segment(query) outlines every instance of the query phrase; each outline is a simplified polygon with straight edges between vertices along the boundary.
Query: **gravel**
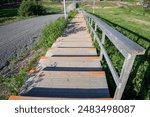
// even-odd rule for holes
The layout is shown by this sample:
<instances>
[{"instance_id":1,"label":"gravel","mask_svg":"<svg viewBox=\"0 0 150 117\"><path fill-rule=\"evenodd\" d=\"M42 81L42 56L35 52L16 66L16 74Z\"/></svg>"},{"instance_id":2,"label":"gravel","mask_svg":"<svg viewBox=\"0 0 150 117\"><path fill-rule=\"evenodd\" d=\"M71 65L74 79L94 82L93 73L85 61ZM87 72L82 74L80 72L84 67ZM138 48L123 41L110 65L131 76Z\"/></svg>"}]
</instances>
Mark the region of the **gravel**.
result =
<instances>
[{"instance_id":1,"label":"gravel","mask_svg":"<svg viewBox=\"0 0 150 117\"><path fill-rule=\"evenodd\" d=\"M11 59L9 59L13 56L17 57L17 53L19 53L24 52L31 49L33 45L34 44L38 42L41 32L42 28L46 25L53 21L54 21L59 17L63 15L61 14L57 14L53 15L50 15L37 17L25 20L20 21L6 25L2 26L0 26L0 72L4 67L9 65Z\"/></svg>"}]
</instances>

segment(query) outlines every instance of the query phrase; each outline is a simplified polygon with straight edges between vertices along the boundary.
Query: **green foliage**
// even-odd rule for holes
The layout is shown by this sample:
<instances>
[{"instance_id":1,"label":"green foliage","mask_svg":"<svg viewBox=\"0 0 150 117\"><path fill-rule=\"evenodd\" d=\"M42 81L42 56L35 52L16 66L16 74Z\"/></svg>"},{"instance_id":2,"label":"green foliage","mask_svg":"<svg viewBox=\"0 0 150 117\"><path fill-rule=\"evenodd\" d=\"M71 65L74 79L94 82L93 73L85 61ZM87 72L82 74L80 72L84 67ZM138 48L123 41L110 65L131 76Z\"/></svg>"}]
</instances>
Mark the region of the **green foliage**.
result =
<instances>
[{"instance_id":1,"label":"green foliage","mask_svg":"<svg viewBox=\"0 0 150 117\"><path fill-rule=\"evenodd\" d=\"M70 20L77 14L77 10L73 10L69 12L68 15L68 19Z\"/></svg>"},{"instance_id":2,"label":"green foliage","mask_svg":"<svg viewBox=\"0 0 150 117\"><path fill-rule=\"evenodd\" d=\"M53 8L46 8L47 15L48 14L56 14L62 12L62 9L60 8L55 7Z\"/></svg>"},{"instance_id":3,"label":"green foliage","mask_svg":"<svg viewBox=\"0 0 150 117\"><path fill-rule=\"evenodd\" d=\"M27 65L27 69L26 67L27 71L28 71L35 68L37 64L37 62L39 59L41 54L37 53L39 54L36 54L34 59L32 59Z\"/></svg>"},{"instance_id":4,"label":"green foliage","mask_svg":"<svg viewBox=\"0 0 150 117\"><path fill-rule=\"evenodd\" d=\"M19 8L18 13L20 16L28 16L37 15L41 15L46 13L46 9L40 4L35 0L23 0Z\"/></svg>"},{"instance_id":5,"label":"green foliage","mask_svg":"<svg viewBox=\"0 0 150 117\"><path fill-rule=\"evenodd\" d=\"M18 74L16 75L14 75L9 78L3 77L1 75L0 80L0 84L4 86L2 87L6 87L4 88L8 90L12 93L11 94L15 95L18 94L20 89L24 83L24 82L26 78L25 79L26 75L26 71L24 70L20 70Z\"/></svg>"},{"instance_id":6,"label":"green foliage","mask_svg":"<svg viewBox=\"0 0 150 117\"><path fill-rule=\"evenodd\" d=\"M22 20L27 18L31 18L26 16L35 15L40 15L45 14L43 15L50 14L54 14L62 11L62 7L60 7L61 4L60 3L58 4L55 2L49 2L50 8L49 6L45 6L42 2L33 2L36 0L29 0L27 1L31 2L33 3L28 5L27 6L27 2L25 6L25 2L26 0L24 0L20 6L19 8L19 6L6 8L0 8L0 25L10 23L15 21ZM30 10L28 9L33 8ZM42 6L43 4L44 6L44 7ZM46 2L45 4L47 4ZM31 6L32 5L34 6Z\"/></svg>"},{"instance_id":7,"label":"green foliage","mask_svg":"<svg viewBox=\"0 0 150 117\"><path fill-rule=\"evenodd\" d=\"M40 41L38 45L39 46L45 50L52 45L59 36L61 36L61 35L68 23L77 13L77 11L71 11L68 15L68 19L66 20L63 18L58 18L55 22L51 23L45 27L43 31L42 32L42 36Z\"/></svg>"},{"instance_id":8,"label":"green foliage","mask_svg":"<svg viewBox=\"0 0 150 117\"><path fill-rule=\"evenodd\" d=\"M43 31L42 32L42 36L40 42L40 44L39 44L41 48L43 48L45 50L53 44L54 42L62 33L67 24L67 22L64 18L60 18L55 21L56 22L51 23L45 27Z\"/></svg>"},{"instance_id":9,"label":"green foliage","mask_svg":"<svg viewBox=\"0 0 150 117\"><path fill-rule=\"evenodd\" d=\"M4 23L10 20L14 20L17 19L17 10L19 10L15 7L13 8L1 8L0 11L0 24Z\"/></svg>"},{"instance_id":10,"label":"green foliage","mask_svg":"<svg viewBox=\"0 0 150 117\"><path fill-rule=\"evenodd\" d=\"M45 6L54 6L63 5L59 2L55 1L51 2L43 2L41 3Z\"/></svg>"},{"instance_id":11,"label":"green foliage","mask_svg":"<svg viewBox=\"0 0 150 117\"><path fill-rule=\"evenodd\" d=\"M63 4L62 6L61 2L54 1L50 1L48 2L42 2L42 5L46 8L47 14L54 14L60 12L64 11L63 10Z\"/></svg>"}]
</instances>

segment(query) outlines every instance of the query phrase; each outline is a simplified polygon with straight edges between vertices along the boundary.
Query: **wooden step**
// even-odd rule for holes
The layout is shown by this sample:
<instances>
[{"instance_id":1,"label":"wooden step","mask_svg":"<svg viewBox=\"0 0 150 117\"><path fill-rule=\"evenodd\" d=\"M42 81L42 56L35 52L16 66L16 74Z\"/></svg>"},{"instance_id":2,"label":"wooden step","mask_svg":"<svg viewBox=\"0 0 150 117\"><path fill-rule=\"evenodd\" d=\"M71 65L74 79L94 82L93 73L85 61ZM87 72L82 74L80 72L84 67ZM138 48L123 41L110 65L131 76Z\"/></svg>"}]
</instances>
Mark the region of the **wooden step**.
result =
<instances>
[{"instance_id":1,"label":"wooden step","mask_svg":"<svg viewBox=\"0 0 150 117\"><path fill-rule=\"evenodd\" d=\"M82 98L46 98L42 97L44 98L40 97L36 97L22 96L11 96L10 95L9 100L82 100ZM85 100L112 100L112 98L88 98Z\"/></svg>"},{"instance_id":2,"label":"wooden step","mask_svg":"<svg viewBox=\"0 0 150 117\"><path fill-rule=\"evenodd\" d=\"M66 48L93 48L94 47L92 43L90 42L55 42L52 47Z\"/></svg>"},{"instance_id":3,"label":"wooden step","mask_svg":"<svg viewBox=\"0 0 150 117\"><path fill-rule=\"evenodd\" d=\"M37 69L35 70L40 70L45 68L48 67L52 67L57 69L58 68L64 68L77 69L77 68L81 70L89 70L87 71L94 70L101 70L101 66L100 62L99 57L94 58L94 56L92 60L92 57L82 57L84 58L80 57L41 57L40 61L38 63Z\"/></svg>"},{"instance_id":4,"label":"wooden step","mask_svg":"<svg viewBox=\"0 0 150 117\"><path fill-rule=\"evenodd\" d=\"M106 98L110 97L108 88L105 76L105 72L101 71L87 71L89 72L83 71L70 71L68 68L68 71L64 70L66 71L60 70L56 71L56 69L52 70L47 69L43 69L43 71L41 71L34 76L30 76L30 79L26 81L26 85L24 89L26 89L23 93L24 96L29 96L40 97L38 96L45 97L49 97L76 98ZM28 83L33 82L30 84Z\"/></svg>"},{"instance_id":5,"label":"wooden step","mask_svg":"<svg viewBox=\"0 0 150 117\"><path fill-rule=\"evenodd\" d=\"M61 88L59 87L66 88L98 88L107 88L107 85L105 77L105 72L101 71L83 71L77 70L79 71L73 70L71 71L70 69L62 70L52 69L46 68L44 69L38 73L35 74L36 78L36 80L40 80L40 82L38 84L39 86L44 85L47 87L56 88ZM35 81L35 78L32 74L30 79L31 81L33 77Z\"/></svg>"},{"instance_id":6,"label":"wooden step","mask_svg":"<svg viewBox=\"0 0 150 117\"><path fill-rule=\"evenodd\" d=\"M40 60L54 60L58 61L56 60L67 61L82 61L80 62L89 61L98 61L99 62L100 61L100 57L99 56L87 57L52 57L42 56Z\"/></svg>"},{"instance_id":7,"label":"wooden step","mask_svg":"<svg viewBox=\"0 0 150 117\"><path fill-rule=\"evenodd\" d=\"M92 44L92 40L89 38L62 38L62 37L58 39L57 38L56 42L91 42Z\"/></svg>"},{"instance_id":8,"label":"wooden step","mask_svg":"<svg viewBox=\"0 0 150 117\"><path fill-rule=\"evenodd\" d=\"M57 57L84 57L97 56L96 48L51 48L47 51L46 56L48 57L52 57L50 56Z\"/></svg>"}]
</instances>

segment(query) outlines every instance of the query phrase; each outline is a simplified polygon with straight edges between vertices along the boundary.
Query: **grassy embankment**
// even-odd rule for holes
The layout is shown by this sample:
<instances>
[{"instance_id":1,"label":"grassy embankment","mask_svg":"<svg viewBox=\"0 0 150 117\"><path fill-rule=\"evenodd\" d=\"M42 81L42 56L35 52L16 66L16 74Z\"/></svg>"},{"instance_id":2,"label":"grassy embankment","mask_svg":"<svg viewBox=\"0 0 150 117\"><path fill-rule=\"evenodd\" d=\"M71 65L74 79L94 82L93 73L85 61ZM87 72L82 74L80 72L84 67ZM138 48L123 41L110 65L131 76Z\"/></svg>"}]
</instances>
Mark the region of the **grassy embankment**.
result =
<instances>
[{"instance_id":1,"label":"grassy embankment","mask_svg":"<svg viewBox=\"0 0 150 117\"><path fill-rule=\"evenodd\" d=\"M8 23L16 20L19 19L17 12L18 12L18 7L14 8L1 8L0 11L0 24L3 24L7 22Z\"/></svg>"},{"instance_id":2,"label":"grassy embankment","mask_svg":"<svg viewBox=\"0 0 150 117\"><path fill-rule=\"evenodd\" d=\"M141 56L137 56L129 79L122 99L150 99L150 79L149 81L150 75L150 29L150 9L143 8L142 6L137 6L135 2L129 2L122 4L117 3L119 2L100 2L96 3L95 11L94 15L95 15L100 18L126 36L137 43L142 46L146 49L146 53L145 54ZM118 74L121 70L124 58L123 57L115 47L110 43L108 39L106 39L105 44L105 46L115 67L118 72ZM108 82L111 93L112 97L115 89L115 85L113 79L109 76L112 75L108 71L108 67L104 63L104 67L107 72L107 74ZM82 3L78 6L82 7L89 12L92 13L93 10L90 2L87 2L83 5ZM101 32L99 28L99 33L101 37L100 31Z\"/></svg>"},{"instance_id":3,"label":"grassy embankment","mask_svg":"<svg viewBox=\"0 0 150 117\"><path fill-rule=\"evenodd\" d=\"M0 25L6 24L16 21L28 18L29 18L32 16L28 17L20 17L18 14L18 12L19 6L17 7L12 7L4 8L0 8ZM62 11L62 7L61 3L57 2L44 2L40 3L46 8L46 14L44 15L53 14L54 14Z\"/></svg>"},{"instance_id":4,"label":"grassy embankment","mask_svg":"<svg viewBox=\"0 0 150 117\"><path fill-rule=\"evenodd\" d=\"M58 13L63 11L63 5L59 2L42 2L42 4L47 10L48 15L49 14L53 14Z\"/></svg>"},{"instance_id":5,"label":"grassy embankment","mask_svg":"<svg viewBox=\"0 0 150 117\"><path fill-rule=\"evenodd\" d=\"M35 57L31 60L27 61L26 66L24 66L24 68L19 70L18 73L15 74L8 78L9 77L4 77L0 76L0 99L6 99L11 95L17 95L19 93L20 89L24 83L26 79L27 72L30 70L35 68L38 61L43 54L45 54L46 50L50 47L52 46L52 45L58 37L62 34L64 30L67 25L75 15L76 15L77 11L71 11L68 15L68 19L66 20L62 17L56 20L55 22L51 23L48 25L43 29L41 38L39 42L33 49L33 50L35 54L33 56ZM39 54L36 54L37 53Z\"/></svg>"}]
</instances>

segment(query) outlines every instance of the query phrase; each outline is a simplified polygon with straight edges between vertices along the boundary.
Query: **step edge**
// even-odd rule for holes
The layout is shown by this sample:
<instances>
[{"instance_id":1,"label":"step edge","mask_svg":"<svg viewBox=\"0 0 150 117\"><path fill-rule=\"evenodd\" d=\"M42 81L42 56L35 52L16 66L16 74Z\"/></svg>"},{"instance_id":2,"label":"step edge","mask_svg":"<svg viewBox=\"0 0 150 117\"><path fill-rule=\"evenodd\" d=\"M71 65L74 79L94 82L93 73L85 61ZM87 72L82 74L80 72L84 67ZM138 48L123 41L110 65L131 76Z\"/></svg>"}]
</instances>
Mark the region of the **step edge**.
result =
<instances>
[{"instance_id":1,"label":"step edge","mask_svg":"<svg viewBox=\"0 0 150 117\"><path fill-rule=\"evenodd\" d=\"M10 100L113 100L113 98L54 98L40 97L36 97L22 96L11 96L7 99Z\"/></svg>"}]
</instances>

